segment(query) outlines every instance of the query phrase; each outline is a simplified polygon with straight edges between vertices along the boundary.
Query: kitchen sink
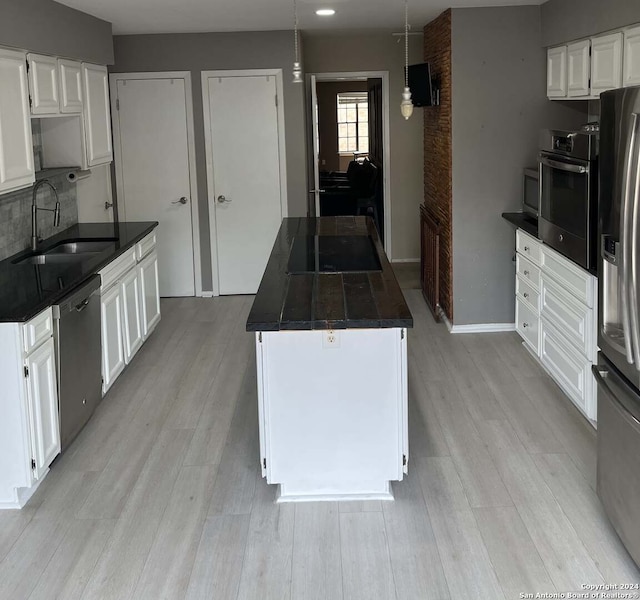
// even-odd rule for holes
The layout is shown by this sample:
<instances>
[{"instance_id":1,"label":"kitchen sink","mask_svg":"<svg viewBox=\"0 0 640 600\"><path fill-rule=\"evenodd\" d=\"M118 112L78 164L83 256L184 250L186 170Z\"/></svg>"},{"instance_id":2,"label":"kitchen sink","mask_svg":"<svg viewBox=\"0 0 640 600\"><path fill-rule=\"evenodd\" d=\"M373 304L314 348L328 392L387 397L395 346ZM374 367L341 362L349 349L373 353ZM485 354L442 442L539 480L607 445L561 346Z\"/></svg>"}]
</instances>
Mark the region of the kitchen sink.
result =
<instances>
[{"instance_id":1,"label":"kitchen sink","mask_svg":"<svg viewBox=\"0 0 640 600\"><path fill-rule=\"evenodd\" d=\"M112 244L114 240L92 240L88 241L74 241L64 242L43 253L48 256L49 255L69 254L73 255L78 254L84 254L99 253L109 248Z\"/></svg>"},{"instance_id":2,"label":"kitchen sink","mask_svg":"<svg viewBox=\"0 0 640 600\"><path fill-rule=\"evenodd\" d=\"M37 265L71 263L81 262L95 255L95 252L87 252L83 253L50 253L30 255L16 261L14 261L14 264L33 264Z\"/></svg>"}]
</instances>

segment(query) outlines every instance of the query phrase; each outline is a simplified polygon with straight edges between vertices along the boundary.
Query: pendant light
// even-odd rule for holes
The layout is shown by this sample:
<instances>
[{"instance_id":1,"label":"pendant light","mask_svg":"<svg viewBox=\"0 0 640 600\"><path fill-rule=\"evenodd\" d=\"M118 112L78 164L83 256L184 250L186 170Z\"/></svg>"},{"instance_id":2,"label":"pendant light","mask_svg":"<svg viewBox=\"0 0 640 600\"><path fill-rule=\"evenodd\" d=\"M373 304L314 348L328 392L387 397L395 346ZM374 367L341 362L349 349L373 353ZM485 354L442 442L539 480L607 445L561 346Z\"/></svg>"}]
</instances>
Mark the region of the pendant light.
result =
<instances>
[{"instance_id":1,"label":"pendant light","mask_svg":"<svg viewBox=\"0 0 640 600\"><path fill-rule=\"evenodd\" d=\"M408 0L405 0L405 85L402 94L402 100L400 106L402 116L407 120L410 118L413 113L413 104L411 98L411 93L408 82L408 71L409 61L408 42L409 34L408 11Z\"/></svg>"},{"instance_id":2,"label":"pendant light","mask_svg":"<svg viewBox=\"0 0 640 600\"><path fill-rule=\"evenodd\" d=\"M294 24L294 53L295 55L293 67L293 78L292 83L302 83L302 72L301 65L299 59L299 51L298 28L297 0L293 0Z\"/></svg>"}]
</instances>

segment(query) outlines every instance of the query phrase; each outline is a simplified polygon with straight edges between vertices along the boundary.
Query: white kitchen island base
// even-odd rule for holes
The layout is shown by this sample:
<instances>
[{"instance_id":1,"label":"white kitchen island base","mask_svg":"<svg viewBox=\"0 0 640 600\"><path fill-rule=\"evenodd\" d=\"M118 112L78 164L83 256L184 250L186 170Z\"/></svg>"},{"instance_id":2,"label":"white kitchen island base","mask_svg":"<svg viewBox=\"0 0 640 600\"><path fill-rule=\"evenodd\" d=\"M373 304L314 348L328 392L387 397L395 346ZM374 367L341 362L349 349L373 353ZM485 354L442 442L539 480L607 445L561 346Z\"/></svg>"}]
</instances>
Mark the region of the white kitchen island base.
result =
<instances>
[{"instance_id":1,"label":"white kitchen island base","mask_svg":"<svg viewBox=\"0 0 640 600\"><path fill-rule=\"evenodd\" d=\"M408 465L407 368L407 341L405 328L317 330L260 332L256 334L261 466L268 483L280 485L279 502L289 501L391 499L390 481L401 481Z\"/></svg>"}]
</instances>

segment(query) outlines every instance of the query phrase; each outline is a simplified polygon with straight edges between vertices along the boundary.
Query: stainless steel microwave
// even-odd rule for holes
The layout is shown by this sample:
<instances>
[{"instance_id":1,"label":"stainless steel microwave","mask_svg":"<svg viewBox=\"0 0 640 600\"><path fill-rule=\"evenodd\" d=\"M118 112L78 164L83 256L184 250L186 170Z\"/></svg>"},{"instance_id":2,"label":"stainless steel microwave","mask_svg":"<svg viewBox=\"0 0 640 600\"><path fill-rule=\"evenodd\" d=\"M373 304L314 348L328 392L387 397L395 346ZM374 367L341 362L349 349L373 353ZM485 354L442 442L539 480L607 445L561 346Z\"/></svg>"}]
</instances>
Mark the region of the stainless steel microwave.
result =
<instances>
[{"instance_id":1,"label":"stainless steel microwave","mask_svg":"<svg viewBox=\"0 0 640 600\"><path fill-rule=\"evenodd\" d=\"M535 217L538 218L539 214L540 195L539 184L539 170L534 167L529 168L525 168L523 175L523 195L522 208L523 212Z\"/></svg>"}]
</instances>

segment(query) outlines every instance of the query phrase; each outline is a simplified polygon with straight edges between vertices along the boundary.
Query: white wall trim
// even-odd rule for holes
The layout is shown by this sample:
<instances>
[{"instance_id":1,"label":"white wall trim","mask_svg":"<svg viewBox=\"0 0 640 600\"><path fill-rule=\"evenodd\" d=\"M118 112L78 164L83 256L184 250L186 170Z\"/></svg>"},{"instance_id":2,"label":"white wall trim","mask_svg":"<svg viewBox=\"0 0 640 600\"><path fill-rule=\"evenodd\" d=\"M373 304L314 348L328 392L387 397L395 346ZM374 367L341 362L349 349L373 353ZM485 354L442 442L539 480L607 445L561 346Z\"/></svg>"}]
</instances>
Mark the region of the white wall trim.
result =
<instances>
[{"instance_id":1,"label":"white wall trim","mask_svg":"<svg viewBox=\"0 0 640 600\"><path fill-rule=\"evenodd\" d=\"M420 258L406 258L404 259L394 259L390 261L391 263L398 264L420 263Z\"/></svg>"},{"instance_id":2,"label":"white wall trim","mask_svg":"<svg viewBox=\"0 0 640 600\"><path fill-rule=\"evenodd\" d=\"M214 296L214 295L213 291L203 291L201 297L206 298L213 298Z\"/></svg>"},{"instance_id":3,"label":"white wall trim","mask_svg":"<svg viewBox=\"0 0 640 600\"><path fill-rule=\"evenodd\" d=\"M455 334L489 333L510 332L516 330L515 323L494 323L480 324L458 325L452 325L450 321L443 315L442 319L445 323L450 333Z\"/></svg>"},{"instance_id":4,"label":"white wall trim","mask_svg":"<svg viewBox=\"0 0 640 600\"><path fill-rule=\"evenodd\" d=\"M117 80L126 80L181 79L185 81L185 102L187 126L188 160L189 165L192 232L192 250L194 274L195 296L200 298L203 294L202 285L201 251L199 221L199 205L197 189L197 179L195 141L195 132L193 108L191 73L187 71L167 72L110 73L111 104L112 121L118 125L113 128L115 170L116 176L117 198L124 198L124 184L122 176L122 156L119 113L116 109L117 93Z\"/></svg>"},{"instance_id":5,"label":"white wall trim","mask_svg":"<svg viewBox=\"0 0 640 600\"><path fill-rule=\"evenodd\" d=\"M386 255L393 263L392 236L390 172L390 117L389 108L390 104L389 93L389 71L356 71L354 72L311 73L316 77L316 82L323 81L339 81L345 79L359 79L378 78L382 79L382 92L383 104L382 108L383 128L383 157L384 215L384 244ZM314 150L313 145L314 139L309 139L307 148L313 157ZM308 119L313 117L309 114Z\"/></svg>"},{"instance_id":6,"label":"white wall trim","mask_svg":"<svg viewBox=\"0 0 640 600\"><path fill-rule=\"evenodd\" d=\"M284 110L283 75L282 69L250 69L248 70L215 70L201 71L206 159L206 171L208 202L212 273L212 296L219 296L219 282L215 208L215 191L214 187L210 106L208 79L218 77L242 77L275 76L276 82L278 126L278 137L280 172L281 218L288 217L288 193L286 163L285 125Z\"/></svg>"}]
</instances>

